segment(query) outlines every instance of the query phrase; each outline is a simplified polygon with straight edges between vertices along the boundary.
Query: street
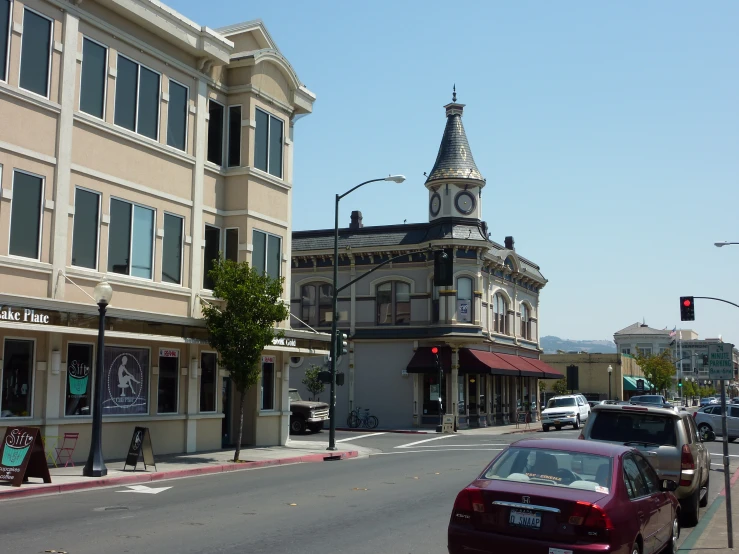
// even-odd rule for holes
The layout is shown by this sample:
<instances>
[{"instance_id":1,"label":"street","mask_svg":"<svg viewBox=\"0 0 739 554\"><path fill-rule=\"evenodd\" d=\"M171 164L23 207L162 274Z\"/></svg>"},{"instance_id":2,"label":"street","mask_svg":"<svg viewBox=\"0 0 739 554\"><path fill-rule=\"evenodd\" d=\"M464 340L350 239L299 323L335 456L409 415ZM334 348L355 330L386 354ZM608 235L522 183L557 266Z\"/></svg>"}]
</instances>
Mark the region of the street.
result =
<instances>
[{"instance_id":1,"label":"street","mask_svg":"<svg viewBox=\"0 0 739 554\"><path fill-rule=\"evenodd\" d=\"M105 552L212 553L291 553L312 554L349 551L368 554L402 552L440 554L446 552L446 527L456 493L475 477L498 451L520 438L542 433L494 435L482 430L453 435L337 432L337 440L370 449L362 459L314 464L299 464L163 481L148 487L116 487L3 502L0 506L1 554L58 551L80 554ZM719 455L714 456L709 505L723 487ZM731 444L732 473L739 465L739 445ZM301 440L326 441L329 433L301 436ZM547 436L576 438L577 431L564 430ZM718 454L722 444L715 442L708 444L710 452ZM681 542L689 535L690 529L683 530Z\"/></svg>"}]
</instances>

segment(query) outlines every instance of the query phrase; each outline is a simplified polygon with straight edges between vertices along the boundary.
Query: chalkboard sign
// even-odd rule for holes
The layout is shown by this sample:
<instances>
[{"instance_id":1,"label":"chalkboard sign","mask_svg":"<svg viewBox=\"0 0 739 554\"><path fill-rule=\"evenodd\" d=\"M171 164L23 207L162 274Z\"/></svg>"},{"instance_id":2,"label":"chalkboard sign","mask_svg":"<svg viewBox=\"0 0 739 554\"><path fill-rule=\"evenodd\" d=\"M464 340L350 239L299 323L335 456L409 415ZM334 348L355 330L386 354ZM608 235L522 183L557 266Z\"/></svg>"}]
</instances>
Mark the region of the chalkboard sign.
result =
<instances>
[{"instance_id":1,"label":"chalkboard sign","mask_svg":"<svg viewBox=\"0 0 739 554\"><path fill-rule=\"evenodd\" d=\"M6 430L0 450L0 482L8 482L13 486L18 487L30 477L42 478L44 483L51 483L43 445L38 428L30 427L10 427Z\"/></svg>"},{"instance_id":2,"label":"chalkboard sign","mask_svg":"<svg viewBox=\"0 0 739 554\"><path fill-rule=\"evenodd\" d=\"M527 413L523 412L519 412L517 415L517 423L527 423L528 415Z\"/></svg>"},{"instance_id":3,"label":"chalkboard sign","mask_svg":"<svg viewBox=\"0 0 739 554\"><path fill-rule=\"evenodd\" d=\"M153 448L149 428L147 427L135 427L135 429L130 443L126 460L124 466L124 471L127 465L133 466L134 472L140 458L143 456L144 469L146 470L148 465L153 465L156 472L156 465L154 459Z\"/></svg>"}]
</instances>

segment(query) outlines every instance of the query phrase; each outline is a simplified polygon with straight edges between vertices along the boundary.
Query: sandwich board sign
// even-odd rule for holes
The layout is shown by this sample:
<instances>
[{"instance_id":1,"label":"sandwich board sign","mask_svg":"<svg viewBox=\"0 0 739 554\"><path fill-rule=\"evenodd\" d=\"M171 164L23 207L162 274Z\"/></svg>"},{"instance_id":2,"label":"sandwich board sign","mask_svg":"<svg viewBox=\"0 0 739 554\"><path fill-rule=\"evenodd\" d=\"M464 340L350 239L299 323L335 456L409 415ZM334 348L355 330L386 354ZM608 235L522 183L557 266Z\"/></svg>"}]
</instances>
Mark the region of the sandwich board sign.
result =
<instances>
[{"instance_id":1,"label":"sandwich board sign","mask_svg":"<svg viewBox=\"0 0 739 554\"><path fill-rule=\"evenodd\" d=\"M153 466L156 472L156 465L154 459L153 447L149 429L148 427L140 427L136 426L129 447L124 467L124 471L127 465L133 466L134 472L141 457L143 457L144 469L147 470L147 466Z\"/></svg>"},{"instance_id":2,"label":"sandwich board sign","mask_svg":"<svg viewBox=\"0 0 739 554\"><path fill-rule=\"evenodd\" d=\"M734 372L732 355L734 345L727 343L708 344L709 378L712 380L729 380L733 379Z\"/></svg>"},{"instance_id":3,"label":"sandwich board sign","mask_svg":"<svg viewBox=\"0 0 739 554\"><path fill-rule=\"evenodd\" d=\"M30 477L42 478L44 483L52 483L46 461L44 448L38 427L7 427L0 449L0 482L8 482L13 486L18 487Z\"/></svg>"}]
</instances>

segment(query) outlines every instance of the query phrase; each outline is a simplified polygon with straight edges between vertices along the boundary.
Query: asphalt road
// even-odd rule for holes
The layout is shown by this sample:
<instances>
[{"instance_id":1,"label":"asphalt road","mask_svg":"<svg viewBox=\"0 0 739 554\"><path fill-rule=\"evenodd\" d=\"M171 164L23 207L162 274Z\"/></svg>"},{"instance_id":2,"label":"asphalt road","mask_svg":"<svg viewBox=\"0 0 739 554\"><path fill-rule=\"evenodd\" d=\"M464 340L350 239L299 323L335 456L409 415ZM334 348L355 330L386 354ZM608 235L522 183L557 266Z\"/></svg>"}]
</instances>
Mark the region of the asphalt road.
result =
<instances>
[{"instance_id":1,"label":"asphalt road","mask_svg":"<svg viewBox=\"0 0 739 554\"><path fill-rule=\"evenodd\" d=\"M364 437L362 433L338 433L337 439L371 449L371 455L363 459L283 466L157 482L150 487L172 487L157 494L132 493L130 487L118 487L11 501L0 503L0 554L36 553L53 550L77 554L108 552L219 553L321 554L350 551L359 554L398 553L441 554L446 552L446 526L455 496L502 447L525 435L456 435L452 436L383 434ZM711 479L711 500L723 486L718 466ZM327 440L327 432L301 438L301 440ZM577 436L574 432L562 431L549 436ZM720 452L720 443L712 443L708 448ZM739 445L732 445L732 454L739 455Z\"/></svg>"}]
</instances>

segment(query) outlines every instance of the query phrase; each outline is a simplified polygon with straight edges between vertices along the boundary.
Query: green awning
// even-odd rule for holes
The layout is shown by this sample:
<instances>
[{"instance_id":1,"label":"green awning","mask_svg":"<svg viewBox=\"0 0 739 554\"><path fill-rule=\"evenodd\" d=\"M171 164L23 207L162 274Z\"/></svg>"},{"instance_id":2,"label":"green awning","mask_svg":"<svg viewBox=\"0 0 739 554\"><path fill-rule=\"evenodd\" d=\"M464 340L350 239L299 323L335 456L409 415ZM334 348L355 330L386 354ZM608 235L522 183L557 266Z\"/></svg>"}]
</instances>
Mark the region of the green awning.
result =
<instances>
[{"instance_id":1,"label":"green awning","mask_svg":"<svg viewBox=\"0 0 739 554\"><path fill-rule=\"evenodd\" d=\"M647 391L651 389L652 385L649 381L642 377L623 376L623 391L638 391L637 382L639 380L644 380L644 390Z\"/></svg>"}]
</instances>

